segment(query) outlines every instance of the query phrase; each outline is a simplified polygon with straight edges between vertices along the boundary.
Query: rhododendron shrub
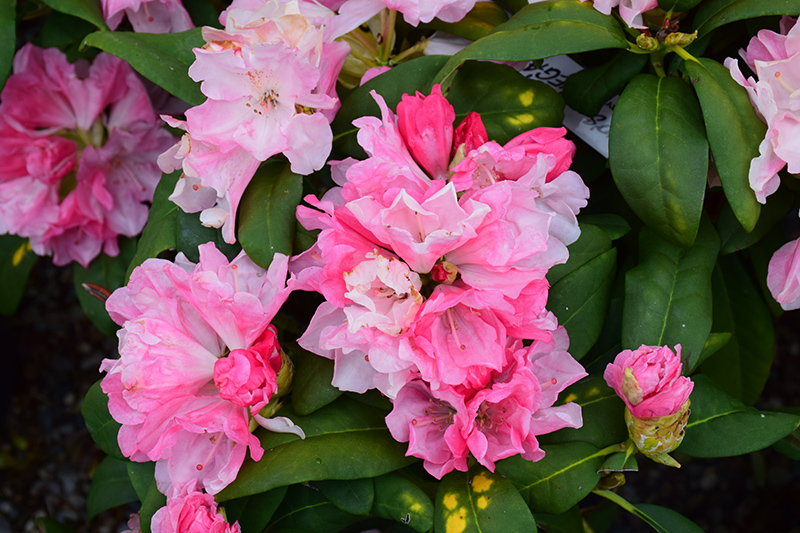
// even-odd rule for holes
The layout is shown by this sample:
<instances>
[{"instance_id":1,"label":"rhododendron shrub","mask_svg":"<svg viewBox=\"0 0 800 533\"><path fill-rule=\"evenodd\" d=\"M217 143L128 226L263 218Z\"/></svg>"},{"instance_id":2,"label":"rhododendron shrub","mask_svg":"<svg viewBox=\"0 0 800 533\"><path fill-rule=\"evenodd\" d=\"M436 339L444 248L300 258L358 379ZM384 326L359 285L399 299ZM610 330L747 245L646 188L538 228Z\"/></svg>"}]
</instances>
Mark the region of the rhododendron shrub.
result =
<instances>
[{"instance_id":1,"label":"rhododendron shrub","mask_svg":"<svg viewBox=\"0 0 800 533\"><path fill-rule=\"evenodd\" d=\"M54 264L63 265L75 260L85 267L102 252L113 256L119 253L118 236L134 237L140 233L147 219L148 207L160 175L155 159L172 141L172 136L161 127L142 83L126 63L108 54L99 54L91 65L68 63L65 55L56 49L40 49L28 43L14 57L14 71L0 94L0 148L5 156L0 175L0 231L28 238L35 254L52 255Z\"/></svg>"}]
</instances>

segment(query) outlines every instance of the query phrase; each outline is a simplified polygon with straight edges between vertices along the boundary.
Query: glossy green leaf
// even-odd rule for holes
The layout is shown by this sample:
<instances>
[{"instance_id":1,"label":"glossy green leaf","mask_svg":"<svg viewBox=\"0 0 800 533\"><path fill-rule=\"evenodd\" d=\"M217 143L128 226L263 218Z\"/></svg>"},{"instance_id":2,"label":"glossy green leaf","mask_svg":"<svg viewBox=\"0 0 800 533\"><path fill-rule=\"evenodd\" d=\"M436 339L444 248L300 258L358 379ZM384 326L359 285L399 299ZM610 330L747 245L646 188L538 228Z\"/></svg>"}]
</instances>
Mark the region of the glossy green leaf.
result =
<instances>
[{"instance_id":1,"label":"glossy green leaf","mask_svg":"<svg viewBox=\"0 0 800 533\"><path fill-rule=\"evenodd\" d=\"M608 386L600 375L592 375L560 392L557 404L573 402L581 407L583 422L582 427L577 429L569 428L562 429L553 433L537 437L542 444L555 444L578 441L588 442L599 448L622 442L629 438L624 421L624 403L619 398L613 389Z\"/></svg>"},{"instance_id":2,"label":"glossy green leaf","mask_svg":"<svg viewBox=\"0 0 800 533\"><path fill-rule=\"evenodd\" d=\"M595 493L617 504L624 509L642 519L649 525L659 533L701 533L703 530L693 522L686 518L682 515L670 509L652 504L631 504L615 493L607 490L600 490Z\"/></svg>"},{"instance_id":3,"label":"glossy green leaf","mask_svg":"<svg viewBox=\"0 0 800 533\"><path fill-rule=\"evenodd\" d=\"M679 343L691 366L700 355L711 330L712 294L711 278L719 247L719 239L712 225L705 220L701 227L694 245L689 248L681 248L662 238L649 228L642 227L639 242L639 264L628 272L626 276L622 332L622 346L626 349L637 349L642 345L675 347Z\"/></svg>"},{"instance_id":4,"label":"glossy green leaf","mask_svg":"<svg viewBox=\"0 0 800 533\"><path fill-rule=\"evenodd\" d=\"M759 290L736 257L731 255L721 257L713 277L713 328L717 331L731 332L733 336L729 342L701 365L697 370L712 378L725 392L749 405L757 401L770 373L775 350L775 333L771 317Z\"/></svg>"},{"instance_id":5,"label":"glossy green leaf","mask_svg":"<svg viewBox=\"0 0 800 533\"><path fill-rule=\"evenodd\" d=\"M279 507L274 514L272 522L266 532L270 533L291 532L295 533L324 531L334 533L363 518L363 517L344 512L326 498L318 491L306 486L293 485L288 488L287 493Z\"/></svg>"},{"instance_id":6,"label":"glossy green leaf","mask_svg":"<svg viewBox=\"0 0 800 533\"><path fill-rule=\"evenodd\" d=\"M332 124L334 136L334 147L342 153L358 158L365 158L364 150L358 144L356 138L357 128L351 123L358 118L367 115L378 116L380 112L378 106L370 93L373 90L383 98L390 109L395 109L403 94L414 94L417 90L425 94L430 94L433 78L447 60L447 56L432 55L420 57L396 66L390 70L374 78L363 85L352 90L344 100Z\"/></svg>"},{"instance_id":7,"label":"glossy green leaf","mask_svg":"<svg viewBox=\"0 0 800 533\"><path fill-rule=\"evenodd\" d=\"M102 14L101 5L99 0L43 0L43 3L57 11L78 17L91 23L101 30L108 30L108 26L106 25Z\"/></svg>"},{"instance_id":8,"label":"glossy green leaf","mask_svg":"<svg viewBox=\"0 0 800 533\"><path fill-rule=\"evenodd\" d=\"M73 63L80 58L92 59L99 51L95 49L80 49L84 39L88 34L98 30L93 24L82 19L68 14L52 10L45 19L37 36L32 42L37 46L44 48L56 47L64 52L69 62Z\"/></svg>"},{"instance_id":9,"label":"glossy green leaf","mask_svg":"<svg viewBox=\"0 0 800 533\"><path fill-rule=\"evenodd\" d=\"M16 49L16 0L0 0L0 91L2 91L6 81L11 72L13 59Z\"/></svg>"},{"instance_id":10,"label":"glossy green leaf","mask_svg":"<svg viewBox=\"0 0 800 533\"><path fill-rule=\"evenodd\" d=\"M708 145L697 99L687 84L677 77L659 77L648 74L641 74L634 78L621 95L614 109L609 137L609 162L613 177L621 194L640 219L663 236L678 245L688 247L693 243L699 226L705 190L708 167Z\"/></svg>"},{"instance_id":11,"label":"glossy green leaf","mask_svg":"<svg viewBox=\"0 0 800 533\"><path fill-rule=\"evenodd\" d=\"M468 113L474 111L479 113L491 140L504 144L520 134L537 127L560 127L563 121L564 105L562 97L550 86L540 81L529 79L510 66L496 63L471 61L464 64L459 70L446 94L456 113L455 125L459 124Z\"/></svg>"},{"instance_id":12,"label":"glossy green leaf","mask_svg":"<svg viewBox=\"0 0 800 533\"><path fill-rule=\"evenodd\" d=\"M228 523L238 521L242 531L247 532L261 532L266 528L274 514L286 495L287 487L281 487L265 492L224 502L224 507Z\"/></svg>"},{"instance_id":13,"label":"glossy green leaf","mask_svg":"<svg viewBox=\"0 0 800 533\"><path fill-rule=\"evenodd\" d=\"M199 27L185 32L165 34L153 34L143 33L98 31L87 36L84 43L101 49L126 61L138 72L148 79L189 104L195 106L202 104L206 97L201 93L199 84L188 76L188 68L195 59L191 49L205 44Z\"/></svg>"},{"instance_id":14,"label":"glossy green leaf","mask_svg":"<svg viewBox=\"0 0 800 533\"><path fill-rule=\"evenodd\" d=\"M574 242L568 246L569 256L567 263L552 266L547 273L547 279L551 287L558 283L563 278L595 258L610 250L612 246L611 240L605 232L597 226L587 223L580 223L581 236Z\"/></svg>"},{"instance_id":15,"label":"glossy green leaf","mask_svg":"<svg viewBox=\"0 0 800 533\"><path fill-rule=\"evenodd\" d=\"M31 249L28 240L14 235L1 235L0 240L0 314L11 317L16 311L24 293L29 275L37 256Z\"/></svg>"},{"instance_id":16,"label":"glossy green leaf","mask_svg":"<svg viewBox=\"0 0 800 533\"><path fill-rule=\"evenodd\" d=\"M580 507L576 505L565 512L560 514L536 513L535 516L538 525L548 533L585 533L583 518L581 512Z\"/></svg>"},{"instance_id":17,"label":"glossy green leaf","mask_svg":"<svg viewBox=\"0 0 800 533\"><path fill-rule=\"evenodd\" d=\"M635 456L627 453L623 451L623 452L614 453L607 458L599 470L605 472L617 472L638 471L638 463Z\"/></svg>"},{"instance_id":18,"label":"glossy green leaf","mask_svg":"<svg viewBox=\"0 0 800 533\"><path fill-rule=\"evenodd\" d=\"M570 338L570 354L579 361L595 343L602 329L609 301L609 295L616 268L616 249L612 248L564 277L551 287L548 299L548 307L556 316L560 325L566 328Z\"/></svg>"},{"instance_id":19,"label":"glossy green leaf","mask_svg":"<svg viewBox=\"0 0 800 533\"><path fill-rule=\"evenodd\" d=\"M117 459L107 455L94 472L87 496L86 503L88 516L90 520L99 513L111 508L129 503L137 500L137 494L130 482L126 468L128 462Z\"/></svg>"},{"instance_id":20,"label":"glossy green leaf","mask_svg":"<svg viewBox=\"0 0 800 533\"><path fill-rule=\"evenodd\" d=\"M696 457L722 457L746 454L769 446L793 432L800 424L800 415L757 410L746 406L738 400L728 395L705 375L693 375L694 387L691 397L691 412L686 429L685 437L678 450L682 453Z\"/></svg>"},{"instance_id":21,"label":"glossy green leaf","mask_svg":"<svg viewBox=\"0 0 800 533\"><path fill-rule=\"evenodd\" d=\"M307 415L332 402L341 395L342 391L332 385L334 369L334 361L306 351L295 344L291 349L296 365L292 397L294 411L300 415Z\"/></svg>"},{"instance_id":22,"label":"glossy green leaf","mask_svg":"<svg viewBox=\"0 0 800 533\"><path fill-rule=\"evenodd\" d=\"M795 461L800 460L800 429L798 429L773 444L772 447L777 451ZM797 415L800 414L800 407L796 406L786 407L781 408L781 412L785 412Z\"/></svg>"},{"instance_id":23,"label":"glossy green leaf","mask_svg":"<svg viewBox=\"0 0 800 533\"><path fill-rule=\"evenodd\" d=\"M605 232L608 237L613 241L623 237L631 230L631 227L623 217L609 213L604 214L599 214L587 215L580 217L579 221L582 232L585 224L595 225Z\"/></svg>"},{"instance_id":24,"label":"glossy green leaf","mask_svg":"<svg viewBox=\"0 0 800 533\"><path fill-rule=\"evenodd\" d=\"M785 188L779 188L776 192L769 196L755 227L751 232L747 232L738 221L729 205L724 206L717 220L717 228L722 241L720 254L729 254L749 247L758 242L789 212L793 204L793 194Z\"/></svg>"},{"instance_id":25,"label":"glossy green leaf","mask_svg":"<svg viewBox=\"0 0 800 533\"><path fill-rule=\"evenodd\" d=\"M442 480L436 495L435 514L435 531L451 533L507 533L511 531L536 531L536 523L524 500L509 481L496 473L492 473L479 465L468 472L454 471L446 475Z\"/></svg>"},{"instance_id":26,"label":"glossy green leaf","mask_svg":"<svg viewBox=\"0 0 800 533\"><path fill-rule=\"evenodd\" d=\"M142 504L139 513L142 533L151 533L151 523L152 517L158 510L166 505L166 497L158 491L156 480L154 478L148 487L145 498L142 500Z\"/></svg>"},{"instance_id":27,"label":"glossy green leaf","mask_svg":"<svg viewBox=\"0 0 800 533\"><path fill-rule=\"evenodd\" d=\"M740 20L772 15L800 15L800 0L707 0L697 11L693 23L700 37L723 25Z\"/></svg>"},{"instance_id":28,"label":"glossy green leaf","mask_svg":"<svg viewBox=\"0 0 800 533\"><path fill-rule=\"evenodd\" d=\"M269 268L275 253L281 253L288 256L292 255L292 247L296 222L295 211L302 198L302 177L291 172L288 164L280 162L270 162L261 166L251 180L241 200L239 208L239 222L238 239L246 253L255 263L264 268Z\"/></svg>"},{"instance_id":29,"label":"glossy green leaf","mask_svg":"<svg viewBox=\"0 0 800 533\"><path fill-rule=\"evenodd\" d=\"M692 84L700 102L706 127L706 133L717 170L730 206L746 231L752 231L759 217L761 208L749 183L750 160L759 156L759 146L766 134L766 125L756 114L745 89L734 81L729 70L718 62L705 58L695 61L686 61L685 66L692 80Z\"/></svg>"},{"instance_id":30,"label":"glossy green leaf","mask_svg":"<svg viewBox=\"0 0 800 533\"><path fill-rule=\"evenodd\" d=\"M629 48L622 30L614 19L598 12L589 4L582 3L577 0L554 0L525 6L507 22L495 28L492 32L463 49L451 57L436 77L437 82L444 80L464 61L472 59L483 60L523 61L607 48Z\"/></svg>"},{"instance_id":31,"label":"glossy green leaf","mask_svg":"<svg viewBox=\"0 0 800 533\"><path fill-rule=\"evenodd\" d=\"M408 526L421 533L432 529L434 517L434 507L433 503L423 490L414 483L400 474L393 472L374 478L375 497L372 514L379 517L397 521Z\"/></svg>"},{"instance_id":32,"label":"glossy green leaf","mask_svg":"<svg viewBox=\"0 0 800 533\"><path fill-rule=\"evenodd\" d=\"M296 416L285 408L279 412L279 416L287 416L304 430L306 437L303 441L296 436L263 431L258 433L266 453L259 462L248 462L243 466L234 482L216 496L219 501L245 496L288 484L325 479L354 479L377 476L406 466L416 459L405 457L406 444L395 441L388 432L384 419L386 412L343 396L337 401L306 416Z\"/></svg>"},{"instance_id":33,"label":"glossy green leaf","mask_svg":"<svg viewBox=\"0 0 800 533\"><path fill-rule=\"evenodd\" d=\"M659 0L658 4L661 9L665 11L669 11L671 10L675 12L686 11L691 9L698 5L702 0Z\"/></svg>"},{"instance_id":34,"label":"glossy green leaf","mask_svg":"<svg viewBox=\"0 0 800 533\"><path fill-rule=\"evenodd\" d=\"M534 513L543 512L558 514L566 511L585 497L595 486L601 477L598 471L605 460L606 453L585 442L569 442L569 443L541 446L546 453L545 458L537 462L526 461L517 455L498 462L496 473L504 476L513 483Z\"/></svg>"},{"instance_id":35,"label":"glossy green leaf","mask_svg":"<svg viewBox=\"0 0 800 533\"><path fill-rule=\"evenodd\" d=\"M573 109L589 117L594 117L611 98L621 92L627 83L641 71L647 63L648 56L644 54L636 54L625 51L621 51L606 63L581 70L569 76L564 84L563 95L566 104Z\"/></svg>"},{"instance_id":36,"label":"glossy green leaf","mask_svg":"<svg viewBox=\"0 0 800 533\"><path fill-rule=\"evenodd\" d=\"M176 212L176 250L184 253L188 260L194 263L199 263L199 245L211 242L230 260L234 259L242 249L239 243L229 244L225 242L220 229L203 226L198 213L187 213L179 208Z\"/></svg>"},{"instance_id":37,"label":"glossy green leaf","mask_svg":"<svg viewBox=\"0 0 800 533\"><path fill-rule=\"evenodd\" d=\"M127 268L136 251L136 246L133 240L119 237L119 243L120 253L115 258L102 254L93 260L87 270L75 263L73 269L73 278L74 286L80 305L84 312L101 332L109 336L113 336L120 327L111 320L105 307L105 301L94 296L82 286L86 283L95 284L112 292L125 284Z\"/></svg>"},{"instance_id":38,"label":"glossy green leaf","mask_svg":"<svg viewBox=\"0 0 800 533\"><path fill-rule=\"evenodd\" d=\"M369 513L372 507L375 495L373 483L372 479L368 478L345 480L323 480L317 481L313 484L321 491L324 496L342 510L351 514L360 515L365 515Z\"/></svg>"},{"instance_id":39,"label":"glossy green leaf","mask_svg":"<svg viewBox=\"0 0 800 533\"><path fill-rule=\"evenodd\" d=\"M695 369L707 359L726 345L730 341L733 336L730 332L715 333L711 332L708 337L699 358L684 358L688 360L685 369L685 375L691 374Z\"/></svg>"},{"instance_id":40,"label":"glossy green leaf","mask_svg":"<svg viewBox=\"0 0 800 533\"><path fill-rule=\"evenodd\" d=\"M507 21L508 17L504 9L493 2L485 2L477 2L472 10L458 22L454 23L444 22L437 18L426 24L421 24L420 27L433 29L474 41L484 36L497 26Z\"/></svg>"},{"instance_id":41,"label":"glossy green leaf","mask_svg":"<svg viewBox=\"0 0 800 533\"><path fill-rule=\"evenodd\" d=\"M129 278L134 268L149 258L156 257L163 251L176 248L177 244L177 230L178 206L168 198L172 193L181 174L181 170L168 174L163 174L155 190L153 202L150 209L147 223L137 244L136 251L127 269L126 278Z\"/></svg>"},{"instance_id":42,"label":"glossy green leaf","mask_svg":"<svg viewBox=\"0 0 800 533\"><path fill-rule=\"evenodd\" d=\"M126 461L126 467L128 478L140 501L144 501L148 497L148 492L155 478L155 462L140 462Z\"/></svg>"},{"instance_id":43,"label":"glossy green leaf","mask_svg":"<svg viewBox=\"0 0 800 533\"><path fill-rule=\"evenodd\" d=\"M87 428L93 439L100 449L108 455L121 460L125 459L118 446L117 437L121 424L117 423L111 416L108 409L108 398L100 386L100 381L96 381L89 389L81 407L81 412Z\"/></svg>"}]
</instances>

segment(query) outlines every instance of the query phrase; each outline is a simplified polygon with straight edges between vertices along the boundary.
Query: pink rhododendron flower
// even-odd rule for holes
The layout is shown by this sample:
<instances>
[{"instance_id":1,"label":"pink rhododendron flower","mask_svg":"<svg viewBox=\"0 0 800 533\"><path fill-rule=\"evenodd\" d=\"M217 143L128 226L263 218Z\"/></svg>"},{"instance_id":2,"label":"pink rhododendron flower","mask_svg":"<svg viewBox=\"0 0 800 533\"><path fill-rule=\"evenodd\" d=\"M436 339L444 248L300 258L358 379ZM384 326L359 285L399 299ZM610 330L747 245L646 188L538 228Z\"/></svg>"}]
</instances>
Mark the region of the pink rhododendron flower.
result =
<instances>
[{"instance_id":1,"label":"pink rhododendron flower","mask_svg":"<svg viewBox=\"0 0 800 533\"><path fill-rule=\"evenodd\" d=\"M784 310L791 310L800 308L800 238L786 244L773 254L769 264L767 279L767 285L775 299Z\"/></svg>"},{"instance_id":2,"label":"pink rhododendron flower","mask_svg":"<svg viewBox=\"0 0 800 533\"><path fill-rule=\"evenodd\" d=\"M14 71L0 96L0 148L7 157L0 173L0 230L29 238L33 250L40 255L53 255L54 264L62 265L74 260L86 267L101 252L118 255L117 235L133 237L142 230L148 215L147 202L151 202L154 189L161 175L154 159L173 141L171 135L160 127L143 85L125 62L105 53L98 55L91 66L69 64L64 54L55 49L42 50L28 44L19 51L14 60Z\"/></svg>"},{"instance_id":3,"label":"pink rhododendron flower","mask_svg":"<svg viewBox=\"0 0 800 533\"><path fill-rule=\"evenodd\" d=\"M102 0L103 16L110 29L115 30L122 20L126 14L135 32L156 33L175 33L185 31L195 27L188 13L179 0Z\"/></svg>"},{"instance_id":4,"label":"pink rhododendron flower","mask_svg":"<svg viewBox=\"0 0 800 533\"><path fill-rule=\"evenodd\" d=\"M238 522L231 525L226 522L224 517L217 511L217 505L212 495L196 491L181 497L169 499L166 506L158 510L152 517L151 527L152 533L241 533Z\"/></svg>"},{"instance_id":5,"label":"pink rhododendron flower","mask_svg":"<svg viewBox=\"0 0 800 533\"><path fill-rule=\"evenodd\" d=\"M800 56L798 44L800 29L792 18L784 17L781 24L782 32L778 34L768 30L761 30L750 42L746 51L741 51L746 62L756 74L757 80L751 77L746 79L740 70L736 59L731 58L725 59L725 66L729 68L734 79L747 90L752 104L768 127L767 135L759 147L760 155L751 161L749 176L750 185L760 203L766 203L766 197L776 191L780 183L778 172L788 165L789 173L800 173L800 117L798 113L797 90L800 86Z\"/></svg>"},{"instance_id":6,"label":"pink rhododendron flower","mask_svg":"<svg viewBox=\"0 0 800 533\"><path fill-rule=\"evenodd\" d=\"M405 143L416 160L428 173L432 178L445 178L449 168L450 158L450 153L453 143L453 122L456 116L453 108L442 95L440 85L435 85L430 96L425 96L418 92L415 96L404 94L401 101L397 106L397 125Z\"/></svg>"},{"instance_id":7,"label":"pink rhododendron flower","mask_svg":"<svg viewBox=\"0 0 800 533\"><path fill-rule=\"evenodd\" d=\"M682 365L680 356L681 348L678 344L674 352L667 347L657 347L642 345L638 350L623 350L605 369L604 378L626 404L632 416L636 418L655 417L664 417L678 412L689 397L694 383L687 377L681 376Z\"/></svg>"},{"instance_id":8,"label":"pink rhododendron flower","mask_svg":"<svg viewBox=\"0 0 800 533\"><path fill-rule=\"evenodd\" d=\"M254 264L243 252L231 262L211 243L199 246L200 262L195 265L179 254L175 263L151 258L133 271L128 285L115 291L106 301L110 317L120 325L120 359L105 359L100 370L107 372L101 386L109 397L109 411L123 426L118 436L121 451L135 461L157 461L156 473L159 489L170 497L201 488L214 494L234 480L249 447L251 456L257 460L264 454L257 438L251 434L251 422L277 391L276 374L283 365L274 329L268 324L292 290L293 279L286 284L288 258L278 253L267 271ZM285 430L302 435L302 431L286 421Z\"/></svg>"}]
</instances>

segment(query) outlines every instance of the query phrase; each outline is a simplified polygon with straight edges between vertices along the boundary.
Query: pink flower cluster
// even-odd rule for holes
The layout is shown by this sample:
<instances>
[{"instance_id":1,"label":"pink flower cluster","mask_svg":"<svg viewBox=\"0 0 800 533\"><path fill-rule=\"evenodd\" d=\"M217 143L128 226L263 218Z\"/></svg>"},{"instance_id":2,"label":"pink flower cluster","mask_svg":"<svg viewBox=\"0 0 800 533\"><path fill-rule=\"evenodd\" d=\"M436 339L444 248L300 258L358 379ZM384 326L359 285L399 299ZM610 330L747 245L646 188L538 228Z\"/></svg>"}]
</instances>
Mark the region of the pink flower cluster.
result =
<instances>
[{"instance_id":1,"label":"pink flower cluster","mask_svg":"<svg viewBox=\"0 0 800 533\"><path fill-rule=\"evenodd\" d=\"M767 135L759 147L760 155L751 161L749 180L759 202L766 203L766 197L775 192L781 183L779 173L785 166L791 174L800 173L800 102L797 98L800 85L800 27L793 18L783 17L781 21L781 34L766 30L759 31L742 54L749 67L756 73L758 81L752 77L745 79L739 68L737 59L727 58L724 65L729 68L734 79L747 90L752 104L768 127ZM770 262L767 279L767 284L774 298L786 310L800 308L800 239L788 243L776 252Z\"/></svg>"},{"instance_id":2,"label":"pink flower cluster","mask_svg":"<svg viewBox=\"0 0 800 533\"><path fill-rule=\"evenodd\" d=\"M170 124L187 131L180 142L159 158L159 164L166 173L182 167L184 174L170 198L186 212L201 212L201 221L206 226L221 227L226 242L235 242L234 227L238 204L247 185L261 162L281 152L289 159L293 173L308 174L322 167L330 153L332 138L330 124L339 105L335 90L336 79L349 51L349 45L334 40L336 36L325 29L333 16L332 11L308 0L236 0L219 16L225 30L203 27L203 36L207 43L202 49L195 49L196 60L189 70L190 77L201 83L201 90L208 98L204 103L187 111L185 122L167 119Z\"/></svg>"},{"instance_id":3,"label":"pink flower cluster","mask_svg":"<svg viewBox=\"0 0 800 533\"><path fill-rule=\"evenodd\" d=\"M346 31L353 28L375 16L382 10L387 8L401 13L405 21L416 27L420 22L427 23L437 18L445 22L455 23L461 20L476 5L476 0L339 0L321 2L332 9L338 9L350 26Z\"/></svg>"},{"instance_id":4,"label":"pink flower cluster","mask_svg":"<svg viewBox=\"0 0 800 533\"><path fill-rule=\"evenodd\" d=\"M111 30L116 29L126 14L135 32L158 33L166 33L181 32L195 28L190 16L182 4L180 0L101 0L104 19Z\"/></svg>"},{"instance_id":5,"label":"pink flower cluster","mask_svg":"<svg viewBox=\"0 0 800 533\"><path fill-rule=\"evenodd\" d=\"M155 163L157 156L174 140L160 125L142 84L126 62L105 53L99 54L92 65L68 63L65 55L57 49L41 49L27 43L14 57L13 72L0 95L0 148L4 158L0 171L0 233L9 233L29 238L32 249L39 255L53 255L54 264L63 265L75 260L85 267L102 251L111 256L119 254L117 235L133 237L141 231L147 220L148 206L161 173Z\"/></svg>"},{"instance_id":6,"label":"pink flower cluster","mask_svg":"<svg viewBox=\"0 0 800 533\"><path fill-rule=\"evenodd\" d=\"M424 458L427 471L439 478L453 469L466 470L469 452L491 470L495 461L518 453L530 460L542 458L535 435L582 424L579 406L572 404L552 407L559 392L585 374L582 367L567 353L568 335L545 308L548 286L545 276L549 268L568 259L567 245L579 237L576 214L586 203L589 192L578 175L568 170L574 150L563 129L541 128L522 134L503 146L489 139L479 115L472 113L454 130L455 112L436 85L431 95L404 96L395 115L374 92L383 117L362 117L353 123L359 128L358 141L370 157L362 162L350 159L334 164L333 175L339 185L319 200L310 195L305 200L315 208L298 207L298 219L308 230L321 229L316 245L293 260L291 268L298 275L298 288L318 291L326 297L299 342L305 349L335 360L334 386L359 392L376 387L395 401L386 423L396 440L409 442L408 454Z\"/></svg>"},{"instance_id":7,"label":"pink flower cluster","mask_svg":"<svg viewBox=\"0 0 800 533\"><path fill-rule=\"evenodd\" d=\"M258 439L250 431L259 424L274 431L304 434L286 418L267 418L260 413L278 391L283 362L274 327L269 323L291 291L294 281L286 282L288 258L277 253L267 272L253 263L243 252L231 262L210 242L199 247L200 261L195 266L180 253L175 262L150 258L133 271L128 285L115 291L105 304L112 319L123 327L118 331L120 359L105 359L100 368L107 373L100 385L109 398L109 412L122 426L117 438L123 454L135 461L156 461L156 478L159 490L167 495L169 504L161 520L175 519L175 506L185 506L187 497L205 510L213 499L200 494L201 489L213 495L234 480L249 448L251 457L257 461L264 455ZM181 531L227 531L212 518L202 520L210 529L177 529Z\"/></svg>"}]
</instances>

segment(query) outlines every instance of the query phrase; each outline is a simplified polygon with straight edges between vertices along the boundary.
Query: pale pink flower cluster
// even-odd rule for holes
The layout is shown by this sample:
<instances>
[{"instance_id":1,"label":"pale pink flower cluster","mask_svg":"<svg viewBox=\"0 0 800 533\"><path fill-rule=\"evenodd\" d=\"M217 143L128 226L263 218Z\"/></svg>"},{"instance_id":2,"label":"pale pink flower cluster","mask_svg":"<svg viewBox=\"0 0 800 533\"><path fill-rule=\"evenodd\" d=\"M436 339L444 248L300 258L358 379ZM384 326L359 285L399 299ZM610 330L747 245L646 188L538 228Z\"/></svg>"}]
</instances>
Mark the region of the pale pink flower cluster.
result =
<instances>
[{"instance_id":1,"label":"pale pink flower cluster","mask_svg":"<svg viewBox=\"0 0 800 533\"><path fill-rule=\"evenodd\" d=\"M336 79L349 51L349 45L334 40L336 36L325 29L334 15L332 11L308 0L236 0L219 16L225 30L203 27L205 47L194 50L196 59L188 74L200 84L207 101L186 111L186 122L167 119L170 124L187 131L180 142L159 158L159 164L166 173L181 167L184 173L170 198L186 212L201 212L201 221L206 226L221 227L226 242L235 242L234 227L238 204L247 185L261 162L281 152L288 158L293 172L305 175L322 168L330 152L332 140L330 124L339 105L335 90Z\"/></svg>"},{"instance_id":2,"label":"pale pink flower cluster","mask_svg":"<svg viewBox=\"0 0 800 533\"><path fill-rule=\"evenodd\" d=\"M576 214L586 203L589 192L578 175L568 170L574 150L563 129L541 128L522 134L503 146L489 139L479 115L472 113L454 130L455 112L436 85L431 95L404 95L395 115L374 92L383 117L362 117L353 123L359 128L358 141L370 157L363 161L347 160L334 164L333 175L339 185L319 200L310 195L305 200L315 208L298 207L298 219L308 230L321 229L316 245L292 261L299 288L318 291L326 297L299 343L308 350L335 360L334 385L342 389L360 392L376 387L395 401L386 423L395 439L409 443L409 454L425 459L425 468L438 478L453 469L466 470L468 453L493 471L495 461L518 453L535 461L544 456L534 435L581 425L580 408L574 404L552 407L559 392L585 374L582 367L567 353L568 337L552 313L545 310L548 268L567 259L567 245L579 237Z\"/></svg>"},{"instance_id":3,"label":"pale pink flower cluster","mask_svg":"<svg viewBox=\"0 0 800 533\"><path fill-rule=\"evenodd\" d=\"M618 7L620 16L629 27L639 29L646 29L642 14L658 7L658 0L593 0L592 4L595 9L606 15L610 15L614 7ZM548 0L528 0L529 5ZM588 0L581 0L582 3Z\"/></svg>"},{"instance_id":4,"label":"pale pink flower cluster","mask_svg":"<svg viewBox=\"0 0 800 533\"><path fill-rule=\"evenodd\" d=\"M185 31L195 27L190 16L182 4L180 0L101 0L104 20L112 30L116 29L122 21L123 17L127 16L135 32L158 33L172 33Z\"/></svg>"},{"instance_id":5,"label":"pale pink flower cluster","mask_svg":"<svg viewBox=\"0 0 800 533\"><path fill-rule=\"evenodd\" d=\"M4 157L0 170L0 233L9 233L29 238L32 249L39 255L53 255L53 262L60 266L75 260L85 267L102 251L111 256L119 254L117 235L133 237L141 231L147 221L148 207L161 174L155 162L158 155L172 143L173 137L161 127L142 84L125 61L104 53L99 54L92 65L68 63L65 54L54 48L44 50L27 43L14 57L13 70L0 96L0 151Z\"/></svg>"},{"instance_id":6,"label":"pale pink flower cluster","mask_svg":"<svg viewBox=\"0 0 800 533\"><path fill-rule=\"evenodd\" d=\"M401 13L405 21L416 27L420 22L425 23L431 22L435 18L452 23L458 22L476 5L476 0L343 0L322 2L332 9L337 9L343 16L342 20L350 23L349 31L377 14L382 10L387 8Z\"/></svg>"},{"instance_id":7,"label":"pale pink flower cluster","mask_svg":"<svg viewBox=\"0 0 800 533\"><path fill-rule=\"evenodd\" d=\"M785 166L791 174L800 173L800 78L800 26L796 25L796 18L782 17L780 34L767 30L760 30L742 54L749 67L756 73L757 79L744 77L739 68L738 61L732 58L726 59L725 66L729 68L734 79L746 89L753 106L769 127L766 136L759 147L760 155L750 162L749 180L759 202L765 203L768 196L776 191L781 183L779 173ZM767 279L767 284L774 298L786 310L800 308L800 239L788 243L776 252L770 262Z\"/></svg>"},{"instance_id":8,"label":"pale pink flower cluster","mask_svg":"<svg viewBox=\"0 0 800 533\"><path fill-rule=\"evenodd\" d=\"M168 496L168 508L159 520L172 523L187 504L195 506L188 519L210 524L208 529L177 529L181 531L229 531L218 524L207 504L213 501L199 492L216 493L234 480L249 448L252 459L259 460L264 452L251 430L259 424L274 431L304 434L286 418L266 418L259 413L278 391L278 380L283 362L274 327L269 323L291 291L294 281L286 282L288 258L278 253L267 271L257 266L242 252L230 262L211 242L199 247L200 261L195 266L180 253L175 262L150 258L133 271L128 285L115 291L105 303L111 318L123 327L118 331L120 359L105 359L100 368L107 373L100 386L109 397L109 412L122 425L117 438L122 453L134 461L156 461L156 479L159 490ZM197 518L198 509L210 512L210 518ZM162 531L175 531L166 526Z\"/></svg>"}]
</instances>

